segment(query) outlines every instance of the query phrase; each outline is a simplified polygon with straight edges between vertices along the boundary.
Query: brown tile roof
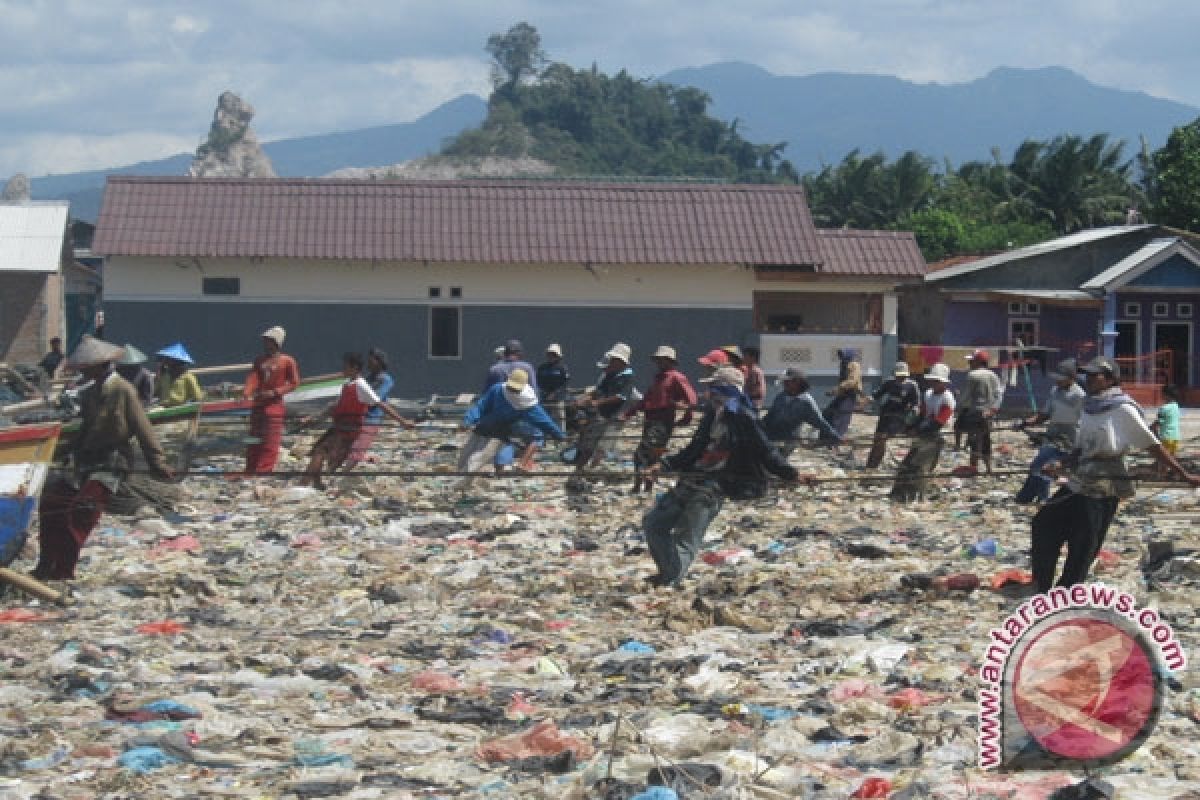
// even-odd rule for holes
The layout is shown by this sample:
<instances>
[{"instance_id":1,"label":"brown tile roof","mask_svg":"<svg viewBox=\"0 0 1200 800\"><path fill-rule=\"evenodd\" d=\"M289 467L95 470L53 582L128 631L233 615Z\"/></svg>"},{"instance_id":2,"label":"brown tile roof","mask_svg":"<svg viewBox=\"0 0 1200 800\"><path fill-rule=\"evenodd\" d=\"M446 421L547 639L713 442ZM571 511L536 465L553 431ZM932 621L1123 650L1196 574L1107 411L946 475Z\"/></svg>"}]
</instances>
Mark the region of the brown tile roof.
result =
<instances>
[{"instance_id":1,"label":"brown tile roof","mask_svg":"<svg viewBox=\"0 0 1200 800\"><path fill-rule=\"evenodd\" d=\"M912 233L908 232L842 229L819 229L816 233L825 264L818 271L822 274L864 276L921 277L926 273L926 264Z\"/></svg>"},{"instance_id":2,"label":"brown tile roof","mask_svg":"<svg viewBox=\"0 0 1200 800\"><path fill-rule=\"evenodd\" d=\"M510 263L818 264L822 259L803 190L798 186L524 181L387 181L109 177L92 250L105 255L176 257L258 257L361 260Z\"/></svg>"},{"instance_id":3,"label":"brown tile roof","mask_svg":"<svg viewBox=\"0 0 1200 800\"><path fill-rule=\"evenodd\" d=\"M980 260L986 256L980 255L958 255L946 258L929 265L926 273L932 273Z\"/></svg>"}]
</instances>

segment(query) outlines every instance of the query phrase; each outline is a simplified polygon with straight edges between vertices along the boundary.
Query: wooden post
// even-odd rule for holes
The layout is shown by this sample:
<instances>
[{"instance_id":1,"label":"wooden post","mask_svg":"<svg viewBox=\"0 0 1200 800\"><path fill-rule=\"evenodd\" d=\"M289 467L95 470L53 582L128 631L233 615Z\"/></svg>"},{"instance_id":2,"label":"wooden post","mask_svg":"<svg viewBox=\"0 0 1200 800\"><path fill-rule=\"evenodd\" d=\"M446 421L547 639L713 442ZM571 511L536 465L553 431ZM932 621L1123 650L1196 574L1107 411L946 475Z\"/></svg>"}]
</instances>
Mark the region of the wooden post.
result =
<instances>
[{"instance_id":1,"label":"wooden post","mask_svg":"<svg viewBox=\"0 0 1200 800\"><path fill-rule=\"evenodd\" d=\"M66 599L64 594L51 588L33 578L5 567L0 567L0 581L12 585L33 596L59 605L65 605Z\"/></svg>"}]
</instances>

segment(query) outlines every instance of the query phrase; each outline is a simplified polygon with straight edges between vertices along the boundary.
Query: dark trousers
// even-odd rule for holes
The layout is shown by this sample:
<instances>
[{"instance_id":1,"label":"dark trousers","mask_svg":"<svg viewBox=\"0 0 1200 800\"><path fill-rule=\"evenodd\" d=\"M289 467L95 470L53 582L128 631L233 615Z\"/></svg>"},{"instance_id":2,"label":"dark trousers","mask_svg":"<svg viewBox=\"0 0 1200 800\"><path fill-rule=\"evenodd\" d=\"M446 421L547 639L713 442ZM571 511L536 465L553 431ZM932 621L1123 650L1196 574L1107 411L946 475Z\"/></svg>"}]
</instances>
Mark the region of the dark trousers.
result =
<instances>
[{"instance_id":1,"label":"dark trousers","mask_svg":"<svg viewBox=\"0 0 1200 800\"><path fill-rule=\"evenodd\" d=\"M1032 522L1031 552L1032 572L1039 592L1046 592L1055 585L1054 576L1062 545L1067 544L1067 554L1062 573L1057 582L1057 586L1070 586L1085 581L1091 565L1102 546L1107 532L1119 505L1119 498L1113 497L1095 498L1073 492L1063 487L1036 514Z\"/></svg>"},{"instance_id":2,"label":"dark trousers","mask_svg":"<svg viewBox=\"0 0 1200 800\"><path fill-rule=\"evenodd\" d=\"M677 585L686 575L691 564L701 550L705 532L722 507L723 499L717 486L707 483L697 486L681 483L661 496L656 503L643 517L644 531L650 553L658 569L657 578L662 585Z\"/></svg>"},{"instance_id":3,"label":"dark trousers","mask_svg":"<svg viewBox=\"0 0 1200 800\"><path fill-rule=\"evenodd\" d=\"M96 481L86 481L78 490L62 479L53 479L44 487L39 503L39 529L40 545L39 560L32 574L34 578L41 580L69 580L75 578L75 570L81 550L107 507L112 494L104 485Z\"/></svg>"}]
</instances>

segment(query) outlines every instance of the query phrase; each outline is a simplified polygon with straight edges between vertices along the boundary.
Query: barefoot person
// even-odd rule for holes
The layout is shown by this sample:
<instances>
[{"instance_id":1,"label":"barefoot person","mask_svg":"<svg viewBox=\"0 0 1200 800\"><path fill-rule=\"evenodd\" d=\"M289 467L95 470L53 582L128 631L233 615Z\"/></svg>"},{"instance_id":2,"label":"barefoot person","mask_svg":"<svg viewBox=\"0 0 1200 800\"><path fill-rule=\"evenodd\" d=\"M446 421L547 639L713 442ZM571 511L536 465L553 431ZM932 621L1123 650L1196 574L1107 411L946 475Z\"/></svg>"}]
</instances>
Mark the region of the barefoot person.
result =
<instances>
[{"instance_id":1,"label":"barefoot person","mask_svg":"<svg viewBox=\"0 0 1200 800\"><path fill-rule=\"evenodd\" d=\"M890 496L893 501L908 502L922 499L928 490L929 476L936 468L943 445L942 429L954 414L955 398L950 389L950 379L949 368L944 364L938 363L931 366L925 377L928 386L922 398L920 413L911 447L898 469Z\"/></svg>"},{"instance_id":2,"label":"barefoot person","mask_svg":"<svg viewBox=\"0 0 1200 800\"><path fill-rule=\"evenodd\" d=\"M253 442L247 449L245 471L249 474L269 473L274 470L278 458L286 409L283 397L300 385L297 362L281 350L286 334L282 327L273 326L262 333L263 354L256 358L245 383L244 398L253 402L250 420L250 436Z\"/></svg>"},{"instance_id":3,"label":"barefoot person","mask_svg":"<svg viewBox=\"0 0 1200 800\"><path fill-rule=\"evenodd\" d=\"M343 375L346 379L336 402L320 414L303 420L301 425L307 425L319 417L332 416L333 424L321 437L313 447L304 481L319 489L325 488L320 475L327 463L331 473L343 466L362 430L367 413L377 408L384 415L410 429L415 426L410 421L402 417L387 404L382 402L368 382L362 377L363 359L358 353L346 352L343 358Z\"/></svg>"},{"instance_id":4,"label":"barefoot person","mask_svg":"<svg viewBox=\"0 0 1200 800\"><path fill-rule=\"evenodd\" d=\"M1136 403L1121 390L1119 368L1111 358L1097 357L1079 370L1086 376L1086 396L1074 451L1061 465L1071 472L1070 480L1035 515L1032 522L1031 549L1031 568L1037 588L1043 594L1055 586L1070 586L1084 581L1101 547L1121 500L1133 497L1136 491L1123 459L1126 453L1147 449L1159 464L1177 474L1191 486L1200 486L1200 476L1189 474L1148 428ZM1061 549L1065 543L1068 553L1057 583L1054 578ZM1046 466L1053 473L1058 461Z\"/></svg>"},{"instance_id":5,"label":"barefoot person","mask_svg":"<svg viewBox=\"0 0 1200 800\"><path fill-rule=\"evenodd\" d=\"M134 463L132 441L136 440L152 473L161 479L171 480L173 475L135 389L115 371L114 364L123 354L122 348L86 335L68 361L69 366L78 369L91 385L81 393L81 428L73 441L70 454L71 470L50 480L42 492L39 508L40 546L39 560L31 576L40 580L70 580L75 578L75 570L82 548Z\"/></svg>"},{"instance_id":6,"label":"barefoot person","mask_svg":"<svg viewBox=\"0 0 1200 800\"><path fill-rule=\"evenodd\" d=\"M646 477L652 482L659 473L683 472L674 487L661 495L655 504L643 517L644 534L658 573L649 579L653 585L678 587L701 549L705 533L726 499L743 500L761 497L766 492L766 475L771 473L787 481L797 481L798 474L768 441L755 415L755 408L743 391L745 376L737 367L726 366L717 369L712 376L701 381L707 385L709 406L689 444L679 453L647 468Z\"/></svg>"}]
</instances>

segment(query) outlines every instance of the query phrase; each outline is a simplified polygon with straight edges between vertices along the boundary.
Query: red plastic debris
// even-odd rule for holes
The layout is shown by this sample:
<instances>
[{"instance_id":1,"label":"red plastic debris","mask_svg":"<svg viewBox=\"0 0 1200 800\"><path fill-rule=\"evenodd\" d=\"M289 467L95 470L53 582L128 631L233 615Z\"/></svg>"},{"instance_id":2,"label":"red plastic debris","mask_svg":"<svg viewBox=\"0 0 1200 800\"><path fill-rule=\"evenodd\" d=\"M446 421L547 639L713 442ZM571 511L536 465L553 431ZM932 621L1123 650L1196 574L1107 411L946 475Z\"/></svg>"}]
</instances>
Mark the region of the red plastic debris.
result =
<instances>
[{"instance_id":1,"label":"red plastic debris","mask_svg":"<svg viewBox=\"0 0 1200 800\"><path fill-rule=\"evenodd\" d=\"M476 750L476 757L488 762L500 762L524 759L539 756L553 756L570 749L580 759L586 759L594 755L594 749L590 743L576 738L559 731L552 720L543 720L524 732L493 740L482 745Z\"/></svg>"},{"instance_id":2,"label":"red plastic debris","mask_svg":"<svg viewBox=\"0 0 1200 800\"><path fill-rule=\"evenodd\" d=\"M412 688L433 692L450 692L463 690L465 686L454 676L432 670L427 670L419 673L413 677Z\"/></svg>"},{"instance_id":3,"label":"red plastic debris","mask_svg":"<svg viewBox=\"0 0 1200 800\"><path fill-rule=\"evenodd\" d=\"M934 703L941 702L939 698L927 694L916 688L906 688L893 693L888 699L888 705L895 709L906 710L918 709Z\"/></svg>"},{"instance_id":4,"label":"red plastic debris","mask_svg":"<svg viewBox=\"0 0 1200 800\"><path fill-rule=\"evenodd\" d=\"M741 548L728 548L719 550L705 552L702 556L702 560L706 563L713 566L719 566L727 564L732 564L742 560L746 557L752 555L751 551Z\"/></svg>"},{"instance_id":5,"label":"red plastic debris","mask_svg":"<svg viewBox=\"0 0 1200 800\"><path fill-rule=\"evenodd\" d=\"M829 691L829 698L835 702L842 702L851 699L878 695L879 691L878 687L861 679L853 678L842 682Z\"/></svg>"},{"instance_id":6,"label":"red plastic debris","mask_svg":"<svg viewBox=\"0 0 1200 800\"><path fill-rule=\"evenodd\" d=\"M0 613L0 623L25 623L42 621L52 618L38 612L20 608L13 608Z\"/></svg>"},{"instance_id":7,"label":"red plastic debris","mask_svg":"<svg viewBox=\"0 0 1200 800\"><path fill-rule=\"evenodd\" d=\"M935 589L945 591L949 590L972 591L980 586L980 581L978 577L972 573L961 573L947 576L938 576L933 579L932 584Z\"/></svg>"},{"instance_id":8,"label":"red plastic debris","mask_svg":"<svg viewBox=\"0 0 1200 800\"><path fill-rule=\"evenodd\" d=\"M144 623L136 627L136 632L151 635L176 635L186 630L186 625L172 620L163 620L154 622Z\"/></svg>"},{"instance_id":9,"label":"red plastic debris","mask_svg":"<svg viewBox=\"0 0 1200 800\"><path fill-rule=\"evenodd\" d=\"M873 777L865 780L854 793L849 796L852 798L882 798L886 799L892 790L892 786L890 782L883 778Z\"/></svg>"},{"instance_id":10,"label":"red plastic debris","mask_svg":"<svg viewBox=\"0 0 1200 800\"><path fill-rule=\"evenodd\" d=\"M1027 571L1019 569L1009 569L998 573L990 579L990 586L993 590L997 590L1007 585L1012 584L1026 585L1032 583L1033 577L1031 573Z\"/></svg>"},{"instance_id":11,"label":"red plastic debris","mask_svg":"<svg viewBox=\"0 0 1200 800\"><path fill-rule=\"evenodd\" d=\"M529 717L537 712L536 707L527 701L522 692L513 692L509 703L506 709L506 715L511 718L520 718Z\"/></svg>"}]
</instances>

